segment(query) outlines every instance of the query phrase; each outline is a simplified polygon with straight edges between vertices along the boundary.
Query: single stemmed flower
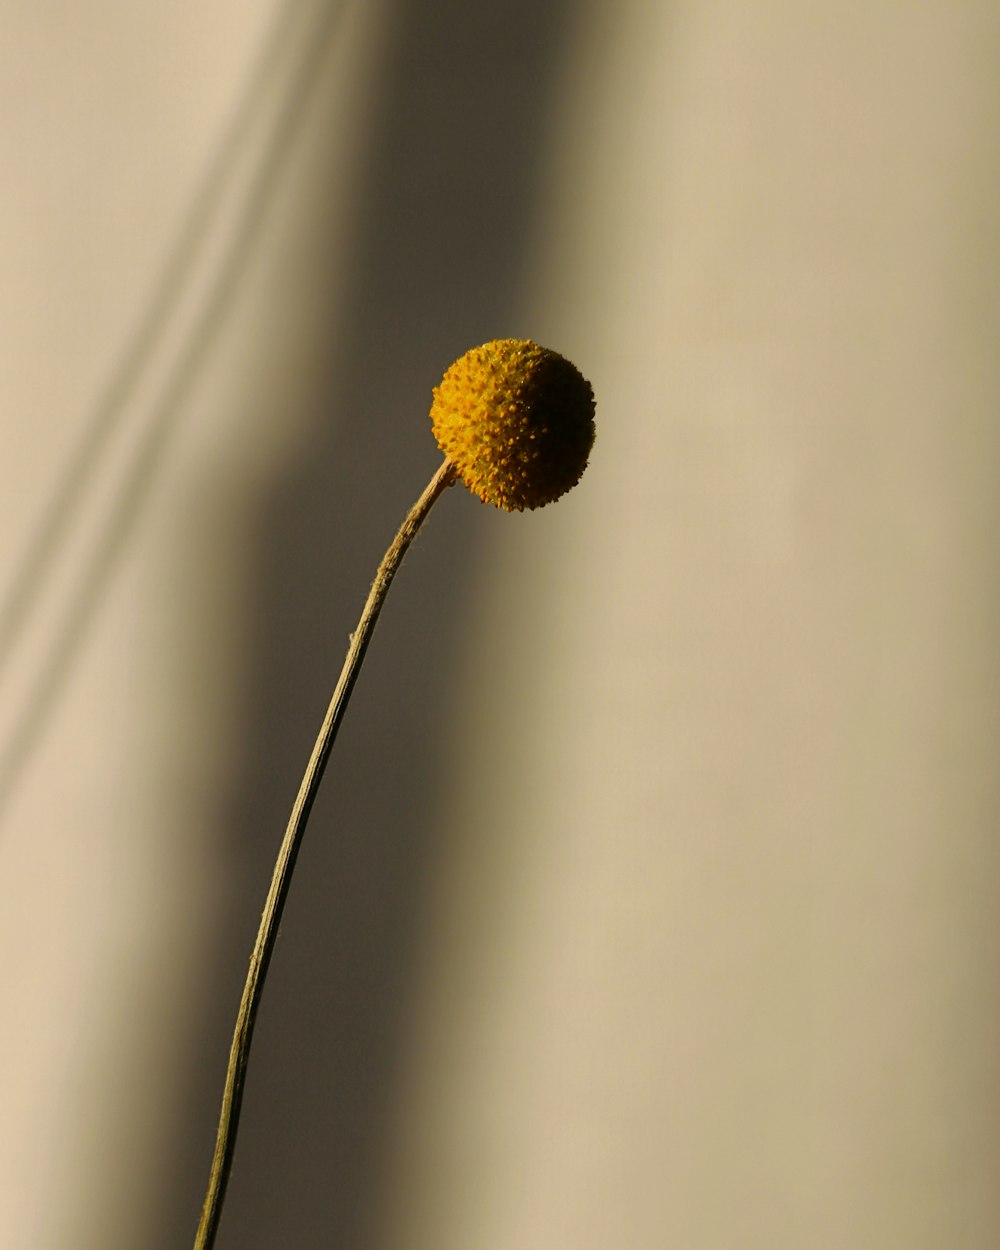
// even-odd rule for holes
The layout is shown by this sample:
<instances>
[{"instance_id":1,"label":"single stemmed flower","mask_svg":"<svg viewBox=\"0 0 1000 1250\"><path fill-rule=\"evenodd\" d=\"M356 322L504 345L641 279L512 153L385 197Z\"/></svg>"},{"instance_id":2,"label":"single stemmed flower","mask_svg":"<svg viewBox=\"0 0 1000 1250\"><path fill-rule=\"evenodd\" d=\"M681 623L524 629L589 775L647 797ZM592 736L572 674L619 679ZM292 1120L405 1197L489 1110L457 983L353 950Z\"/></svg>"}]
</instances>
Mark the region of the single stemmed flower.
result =
<instances>
[{"instance_id":1,"label":"single stemmed flower","mask_svg":"<svg viewBox=\"0 0 1000 1250\"><path fill-rule=\"evenodd\" d=\"M389 587L411 543L432 506L445 489L460 480L484 501L507 511L534 509L556 500L580 480L595 438L593 390L571 361L528 340L502 339L472 349L456 361L434 389L431 416L433 433L445 458L405 519L380 564L347 653L342 670L307 765L278 852L236 1020L208 1186L195 1241L195 1250L210 1250L214 1245L233 1159L246 1073L255 1021L294 865L322 776Z\"/></svg>"}]
</instances>

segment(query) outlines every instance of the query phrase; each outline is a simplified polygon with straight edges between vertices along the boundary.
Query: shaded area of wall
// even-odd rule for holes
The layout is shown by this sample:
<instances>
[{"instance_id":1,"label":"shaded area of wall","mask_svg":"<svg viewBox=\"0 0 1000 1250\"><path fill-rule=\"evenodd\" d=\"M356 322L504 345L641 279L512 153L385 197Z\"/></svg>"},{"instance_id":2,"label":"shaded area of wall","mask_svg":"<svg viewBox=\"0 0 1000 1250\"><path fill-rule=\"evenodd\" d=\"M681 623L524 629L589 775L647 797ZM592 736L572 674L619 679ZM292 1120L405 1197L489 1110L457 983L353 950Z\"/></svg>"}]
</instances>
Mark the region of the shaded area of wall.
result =
<instances>
[{"instance_id":1,"label":"shaded area of wall","mask_svg":"<svg viewBox=\"0 0 1000 1250\"><path fill-rule=\"evenodd\" d=\"M315 396L313 422L299 454L281 467L252 534L243 761L222 820L238 886L225 955L212 981L212 1013L194 1061L190 1113L178 1125L176 1173L149 1248L181 1243L201 1194L235 1000L278 835L371 575L394 527L438 461L424 417L431 384L452 359L475 341L531 330L516 323L523 254L545 151L545 117L570 15L566 4L497 6L423 0L388 8L385 23L389 43L364 151L353 272L325 296L343 329L330 347L327 384ZM449 684L450 643L462 629L465 576L489 517L458 491L442 500L397 582L317 804L289 902L257 1031L236 1165L219 1246L376 1246L384 1136L391 1112L395 1060L407 1024L401 1009L411 961L412 921L434 842L427 811L438 770L437 731ZM323 241L318 239L314 283L324 283Z\"/></svg>"}]
</instances>

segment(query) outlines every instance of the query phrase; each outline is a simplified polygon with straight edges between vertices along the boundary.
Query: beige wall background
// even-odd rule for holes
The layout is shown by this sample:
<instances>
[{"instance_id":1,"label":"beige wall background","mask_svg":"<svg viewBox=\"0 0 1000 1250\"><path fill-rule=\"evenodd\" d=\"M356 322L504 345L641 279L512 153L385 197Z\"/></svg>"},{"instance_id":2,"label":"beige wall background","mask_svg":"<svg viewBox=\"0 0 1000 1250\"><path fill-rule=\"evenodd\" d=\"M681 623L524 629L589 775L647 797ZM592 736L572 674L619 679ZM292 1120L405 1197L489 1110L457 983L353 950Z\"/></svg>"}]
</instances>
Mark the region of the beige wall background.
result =
<instances>
[{"instance_id":1,"label":"beige wall background","mask_svg":"<svg viewBox=\"0 0 1000 1250\"><path fill-rule=\"evenodd\" d=\"M504 334L532 336L577 360L598 394L598 443L583 483L555 508L509 518L454 490L438 505L394 589L312 821L260 1018L237 1162L218 1246L432 1250L622 1246L695 1250L977 1250L1000 1238L997 1029L1000 616L997 558L1000 368L1000 12L992 3L528 3L95 3L79 5L3 4L0 256L0 952L0 1244L25 1250L158 1250L190 1244L207 1173L229 1032L277 838L377 559L437 461L424 414L440 372L469 345Z\"/></svg>"}]
</instances>

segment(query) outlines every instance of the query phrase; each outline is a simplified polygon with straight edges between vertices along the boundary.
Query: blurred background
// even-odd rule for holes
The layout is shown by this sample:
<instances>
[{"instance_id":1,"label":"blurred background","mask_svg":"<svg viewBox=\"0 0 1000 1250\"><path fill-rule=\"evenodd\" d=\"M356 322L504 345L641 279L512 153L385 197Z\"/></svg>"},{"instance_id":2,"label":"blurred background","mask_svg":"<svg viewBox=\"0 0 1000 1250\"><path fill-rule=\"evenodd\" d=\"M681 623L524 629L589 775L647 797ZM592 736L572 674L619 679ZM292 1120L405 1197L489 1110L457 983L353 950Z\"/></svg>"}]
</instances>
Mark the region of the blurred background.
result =
<instances>
[{"instance_id":1,"label":"blurred background","mask_svg":"<svg viewBox=\"0 0 1000 1250\"><path fill-rule=\"evenodd\" d=\"M986 0L822 4L620 0L352 0L3 3L0 258L0 1002L0 1244L19 1250L164 1250L191 1245L207 1175L232 1024L278 838L378 558L438 461L426 416L432 385L465 348L496 336L532 337L572 358L595 385L599 437L583 483L554 508L509 517L454 489L439 502L395 585L313 815L263 1002L219 1250L735 1249L978 1250L1000 1242L999 994L1000 509L1000 8Z\"/></svg>"}]
</instances>

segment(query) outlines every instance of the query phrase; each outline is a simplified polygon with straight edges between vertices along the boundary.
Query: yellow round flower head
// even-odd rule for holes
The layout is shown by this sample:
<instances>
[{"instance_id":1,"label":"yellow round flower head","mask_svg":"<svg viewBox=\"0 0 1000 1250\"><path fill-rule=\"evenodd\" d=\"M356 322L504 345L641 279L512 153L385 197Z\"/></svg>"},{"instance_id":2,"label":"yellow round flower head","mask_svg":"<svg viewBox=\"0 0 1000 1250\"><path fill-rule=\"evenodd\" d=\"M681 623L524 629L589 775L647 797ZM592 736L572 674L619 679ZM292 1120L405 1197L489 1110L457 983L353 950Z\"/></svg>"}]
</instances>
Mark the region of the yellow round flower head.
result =
<instances>
[{"instance_id":1,"label":"yellow round flower head","mask_svg":"<svg viewBox=\"0 0 1000 1250\"><path fill-rule=\"evenodd\" d=\"M536 508L555 500L576 484L586 466L595 435L593 390L574 365L563 357L528 340L502 339L469 350L448 369L434 393L430 416L436 441L467 487L485 501L510 511Z\"/></svg>"}]
</instances>

